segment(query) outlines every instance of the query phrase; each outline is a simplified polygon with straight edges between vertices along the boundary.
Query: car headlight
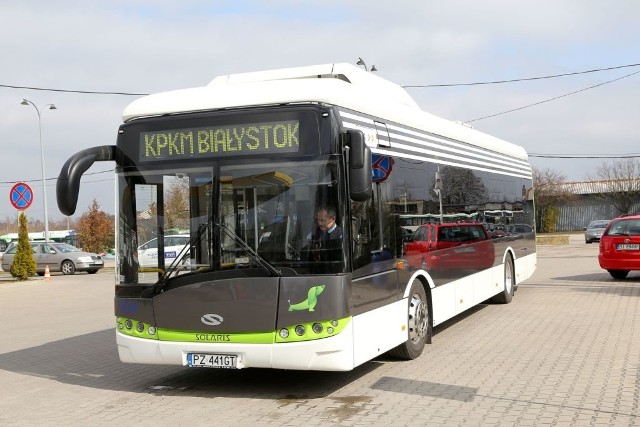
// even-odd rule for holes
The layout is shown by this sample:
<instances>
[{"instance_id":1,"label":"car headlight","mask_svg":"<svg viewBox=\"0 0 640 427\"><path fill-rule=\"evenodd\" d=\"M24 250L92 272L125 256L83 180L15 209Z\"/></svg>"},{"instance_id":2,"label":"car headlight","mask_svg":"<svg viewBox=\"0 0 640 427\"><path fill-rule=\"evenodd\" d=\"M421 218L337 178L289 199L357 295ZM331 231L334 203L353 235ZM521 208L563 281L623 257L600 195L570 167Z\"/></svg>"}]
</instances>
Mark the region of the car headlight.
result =
<instances>
[{"instance_id":1,"label":"car headlight","mask_svg":"<svg viewBox=\"0 0 640 427\"><path fill-rule=\"evenodd\" d=\"M92 262L92 258L89 256L82 256L77 258L77 261L81 263L88 263Z\"/></svg>"}]
</instances>

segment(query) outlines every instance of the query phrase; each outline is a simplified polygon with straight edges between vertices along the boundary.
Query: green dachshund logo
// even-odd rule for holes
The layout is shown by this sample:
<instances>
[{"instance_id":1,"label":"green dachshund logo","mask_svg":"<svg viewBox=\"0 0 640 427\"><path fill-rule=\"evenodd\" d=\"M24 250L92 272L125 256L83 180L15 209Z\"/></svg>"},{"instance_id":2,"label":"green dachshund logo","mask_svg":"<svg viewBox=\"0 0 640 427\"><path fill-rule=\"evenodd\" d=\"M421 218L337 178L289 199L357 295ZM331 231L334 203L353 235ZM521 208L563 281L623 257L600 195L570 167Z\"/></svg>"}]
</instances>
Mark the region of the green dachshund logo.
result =
<instances>
[{"instance_id":1,"label":"green dachshund logo","mask_svg":"<svg viewBox=\"0 0 640 427\"><path fill-rule=\"evenodd\" d=\"M289 304L289 311L299 310L303 310L314 311L318 300L318 296L324 291L325 285L318 285L310 288L308 292L308 296L306 300L296 304L291 304L291 300L288 300Z\"/></svg>"}]
</instances>

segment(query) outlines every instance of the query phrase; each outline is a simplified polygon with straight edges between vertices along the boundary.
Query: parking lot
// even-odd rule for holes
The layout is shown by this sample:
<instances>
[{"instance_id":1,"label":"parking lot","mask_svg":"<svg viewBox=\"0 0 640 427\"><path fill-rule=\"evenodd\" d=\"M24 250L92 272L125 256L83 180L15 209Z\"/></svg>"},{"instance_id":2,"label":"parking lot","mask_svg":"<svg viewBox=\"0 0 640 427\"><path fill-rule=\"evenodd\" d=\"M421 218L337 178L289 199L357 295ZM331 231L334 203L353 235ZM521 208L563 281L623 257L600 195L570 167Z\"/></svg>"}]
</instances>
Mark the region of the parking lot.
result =
<instances>
[{"instance_id":1,"label":"parking lot","mask_svg":"<svg viewBox=\"0 0 640 427\"><path fill-rule=\"evenodd\" d=\"M586 245L579 234L566 245L538 247L538 268L534 276L519 287L511 305L482 305L435 329L434 340L419 359L410 362L381 357L347 373L306 372L267 370L201 370L176 367L128 365L119 362L115 345L113 307L113 269L106 268L94 275L79 273L73 276L52 275L50 280L37 279L18 284L0 272L0 320L3 332L0 338L0 425L365 425L540 426L640 425L640 272L632 272L626 281L614 281L597 263L598 244Z\"/></svg>"}]
</instances>

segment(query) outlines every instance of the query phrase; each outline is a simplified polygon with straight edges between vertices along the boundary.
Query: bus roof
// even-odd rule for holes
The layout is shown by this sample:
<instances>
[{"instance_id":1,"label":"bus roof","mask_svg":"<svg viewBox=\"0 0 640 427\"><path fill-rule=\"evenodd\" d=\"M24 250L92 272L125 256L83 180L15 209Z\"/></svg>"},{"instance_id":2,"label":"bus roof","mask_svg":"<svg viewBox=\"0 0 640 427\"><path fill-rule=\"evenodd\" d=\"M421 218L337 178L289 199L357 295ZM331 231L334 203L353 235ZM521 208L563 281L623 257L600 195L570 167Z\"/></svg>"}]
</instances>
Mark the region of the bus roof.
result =
<instances>
[{"instance_id":1,"label":"bus roof","mask_svg":"<svg viewBox=\"0 0 640 427\"><path fill-rule=\"evenodd\" d=\"M319 103L339 106L386 120L399 123L456 140L465 142L523 159L527 159L527 154L523 148L500 139L477 131L465 125L447 120L422 111L408 93L400 86L352 64L337 63L266 71L224 75L214 78L207 86L153 94L136 100L127 106L123 113L123 121L128 122L138 118L192 112L210 111L222 109L297 103Z\"/></svg>"}]
</instances>

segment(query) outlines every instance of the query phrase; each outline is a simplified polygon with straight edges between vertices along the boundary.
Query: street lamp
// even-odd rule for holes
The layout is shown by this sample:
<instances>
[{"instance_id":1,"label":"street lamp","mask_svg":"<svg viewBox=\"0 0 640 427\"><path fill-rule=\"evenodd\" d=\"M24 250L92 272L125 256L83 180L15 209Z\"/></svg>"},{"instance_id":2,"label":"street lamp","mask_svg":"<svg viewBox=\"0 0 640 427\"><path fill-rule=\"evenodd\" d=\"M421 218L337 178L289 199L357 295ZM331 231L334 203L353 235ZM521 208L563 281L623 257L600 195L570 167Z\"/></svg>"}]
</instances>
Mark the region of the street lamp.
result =
<instances>
[{"instance_id":1,"label":"street lamp","mask_svg":"<svg viewBox=\"0 0 640 427\"><path fill-rule=\"evenodd\" d=\"M30 105L34 107L37 113L38 117L38 121L39 139L41 151L41 165L42 181L43 191L44 211L45 233L45 242L49 242L49 227L48 216L47 197L46 186L45 173L44 150L43 142L42 137L42 133L41 116L40 111L36 105L31 101L23 98L21 105ZM46 104L40 108L47 108L51 110L57 109L54 104Z\"/></svg>"},{"instance_id":2,"label":"street lamp","mask_svg":"<svg viewBox=\"0 0 640 427\"><path fill-rule=\"evenodd\" d=\"M357 62L356 65L363 66L364 66L365 71L368 71L373 72L378 71L374 64L373 66L372 64L371 70L370 68L369 70L365 62L362 58L359 57Z\"/></svg>"}]
</instances>

